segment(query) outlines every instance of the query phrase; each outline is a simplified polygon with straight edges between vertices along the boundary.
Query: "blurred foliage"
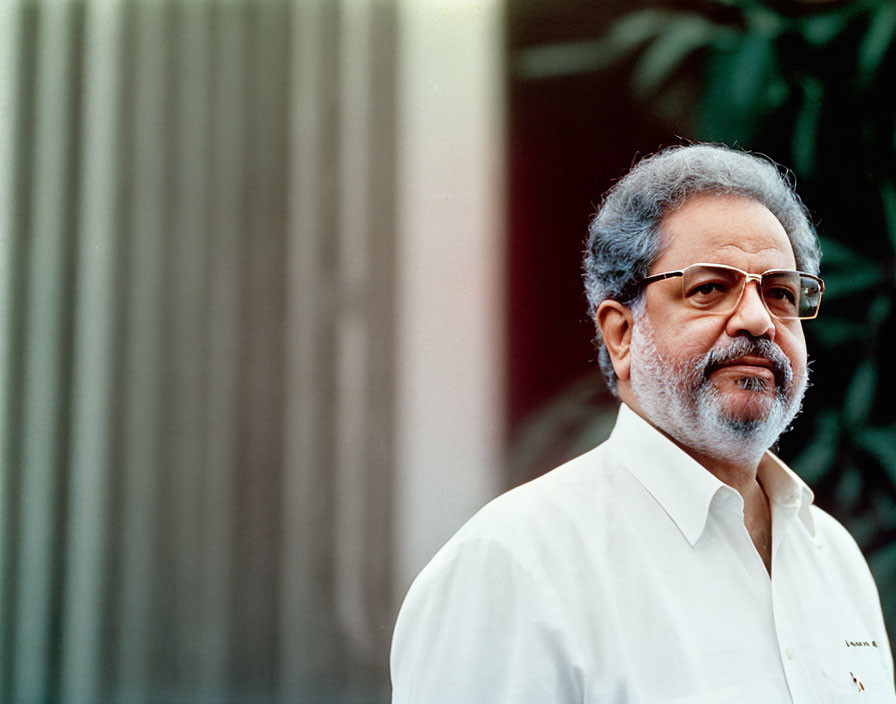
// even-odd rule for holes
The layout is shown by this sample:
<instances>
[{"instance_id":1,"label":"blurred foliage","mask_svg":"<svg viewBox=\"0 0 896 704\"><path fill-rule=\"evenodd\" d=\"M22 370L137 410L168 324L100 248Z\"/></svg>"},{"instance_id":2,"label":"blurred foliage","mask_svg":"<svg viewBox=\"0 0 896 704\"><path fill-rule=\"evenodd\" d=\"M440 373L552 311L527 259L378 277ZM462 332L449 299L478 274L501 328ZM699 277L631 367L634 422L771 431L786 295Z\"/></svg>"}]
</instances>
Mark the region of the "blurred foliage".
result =
<instances>
[{"instance_id":1,"label":"blurred foliage","mask_svg":"<svg viewBox=\"0 0 896 704\"><path fill-rule=\"evenodd\" d=\"M602 70L614 62L632 67L631 90L651 108L674 119L689 116L694 141L719 141L767 154L792 168L800 191L821 232L826 289L820 318L804 325L812 358L813 384L795 429L783 437L778 451L815 489L817 503L845 523L861 545L877 577L889 623L896 623L896 564L896 412L893 355L896 258L896 2L887 1L819 2L760 2L756 0L711 0L691 9L644 9L627 13L598 41L539 48L522 56L516 68L521 75L535 77Z\"/></svg>"}]
</instances>

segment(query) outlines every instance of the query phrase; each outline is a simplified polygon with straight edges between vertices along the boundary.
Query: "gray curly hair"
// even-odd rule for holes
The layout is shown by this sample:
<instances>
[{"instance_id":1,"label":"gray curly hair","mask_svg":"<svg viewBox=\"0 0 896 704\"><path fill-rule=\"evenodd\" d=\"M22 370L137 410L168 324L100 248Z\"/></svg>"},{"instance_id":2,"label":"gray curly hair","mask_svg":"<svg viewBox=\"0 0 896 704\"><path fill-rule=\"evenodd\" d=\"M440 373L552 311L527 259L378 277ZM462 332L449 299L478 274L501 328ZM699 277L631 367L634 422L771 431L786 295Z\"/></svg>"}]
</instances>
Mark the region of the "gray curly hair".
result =
<instances>
[{"instance_id":1,"label":"gray curly hair","mask_svg":"<svg viewBox=\"0 0 896 704\"><path fill-rule=\"evenodd\" d=\"M795 191L793 174L768 158L716 144L693 144L670 147L641 160L605 194L601 205L590 222L583 268L589 315L594 321L597 308L603 300L611 299L639 309L644 291L636 286L637 282L648 275L649 269L661 252L661 223L666 214L679 208L689 197L699 194L737 195L754 199L769 209L782 224L791 242L798 269L817 275L821 256L817 237L806 208ZM598 353L598 363L611 391L615 394L617 378L598 326L594 346Z\"/></svg>"}]
</instances>

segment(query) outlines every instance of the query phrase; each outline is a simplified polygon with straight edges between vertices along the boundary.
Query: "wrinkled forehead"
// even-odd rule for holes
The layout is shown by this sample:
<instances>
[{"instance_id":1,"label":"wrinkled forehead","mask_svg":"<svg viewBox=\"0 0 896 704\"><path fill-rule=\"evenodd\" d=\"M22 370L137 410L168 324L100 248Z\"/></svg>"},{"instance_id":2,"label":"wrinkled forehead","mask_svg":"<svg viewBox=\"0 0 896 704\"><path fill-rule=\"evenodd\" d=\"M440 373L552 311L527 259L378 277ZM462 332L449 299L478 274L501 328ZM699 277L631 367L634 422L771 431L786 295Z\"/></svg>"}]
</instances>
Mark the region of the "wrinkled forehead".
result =
<instances>
[{"instance_id":1,"label":"wrinkled forehead","mask_svg":"<svg viewBox=\"0 0 896 704\"><path fill-rule=\"evenodd\" d=\"M792 244L782 224L768 208L758 201L744 196L703 194L690 197L678 208L666 214L660 224L661 250L650 272L682 268L696 262L721 263L756 272L774 268L796 268L796 260Z\"/></svg>"}]
</instances>

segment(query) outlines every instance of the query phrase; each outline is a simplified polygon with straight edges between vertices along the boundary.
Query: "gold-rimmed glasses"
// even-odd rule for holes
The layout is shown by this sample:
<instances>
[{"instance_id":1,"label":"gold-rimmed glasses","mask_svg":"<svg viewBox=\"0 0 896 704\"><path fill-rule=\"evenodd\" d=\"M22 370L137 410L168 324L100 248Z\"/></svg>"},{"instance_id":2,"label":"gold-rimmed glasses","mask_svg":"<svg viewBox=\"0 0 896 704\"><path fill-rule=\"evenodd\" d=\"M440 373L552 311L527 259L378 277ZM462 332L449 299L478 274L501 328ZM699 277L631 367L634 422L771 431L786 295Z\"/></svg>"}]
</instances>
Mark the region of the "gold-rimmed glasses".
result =
<instances>
[{"instance_id":1,"label":"gold-rimmed glasses","mask_svg":"<svg viewBox=\"0 0 896 704\"><path fill-rule=\"evenodd\" d=\"M682 296L688 304L709 314L725 315L735 311L750 280L757 282L762 301L769 313L779 319L814 319L818 314L821 300L824 290L824 283L821 278L804 272L782 269L771 269L759 274L753 274L729 265L703 263L695 263L682 270L666 272L649 276L638 282L639 287L674 277L682 277Z\"/></svg>"}]
</instances>

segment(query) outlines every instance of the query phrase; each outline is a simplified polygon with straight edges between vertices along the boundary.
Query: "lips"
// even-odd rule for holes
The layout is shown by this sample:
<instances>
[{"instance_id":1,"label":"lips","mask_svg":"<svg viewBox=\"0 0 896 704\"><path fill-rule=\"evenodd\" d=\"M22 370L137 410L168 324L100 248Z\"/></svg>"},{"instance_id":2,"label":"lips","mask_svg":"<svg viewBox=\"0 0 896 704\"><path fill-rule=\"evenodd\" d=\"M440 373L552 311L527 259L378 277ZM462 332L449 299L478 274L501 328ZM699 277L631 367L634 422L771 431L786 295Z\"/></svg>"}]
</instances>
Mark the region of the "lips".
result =
<instances>
[{"instance_id":1,"label":"lips","mask_svg":"<svg viewBox=\"0 0 896 704\"><path fill-rule=\"evenodd\" d=\"M785 382L785 372L774 360L753 355L745 355L732 359L722 361L709 365L706 371L707 376L722 369L741 374L746 377L753 376L765 378L780 388Z\"/></svg>"},{"instance_id":2,"label":"lips","mask_svg":"<svg viewBox=\"0 0 896 704\"><path fill-rule=\"evenodd\" d=\"M714 374L717 384L722 383L726 380L733 382L740 388L750 391L770 391L778 388L777 380L772 370L764 366L752 365L730 364L720 366Z\"/></svg>"},{"instance_id":3,"label":"lips","mask_svg":"<svg viewBox=\"0 0 896 704\"><path fill-rule=\"evenodd\" d=\"M726 369L734 372L741 373L746 376L753 375L768 378L769 381L773 381L777 384L779 379L775 374L775 364L769 359L750 356L745 356L734 360L723 362L718 365L718 369Z\"/></svg>"},{"instance_id":4,"label":"lips","mask_svg":"<svg viewBox=\"0 0 896 704\"><path fill-rule=\"evenodd\" d=\"M726 346L713 348L705 355L700 364L705 380L709 378L714 372L725 369L728 374L740 374L742 378L764 378L769 383L773 382L779 392L784 392L793 381L793 371L790 361L781 348L772 341L762 338L745 337L739 337Z\"/></svg>"},{"instance_id":5,"label":"lips","mask_svg":"<svg viewBox=\"0 0 896 704\"><path fill-rule=\"evenodd\" d=\"M723 367L742 366L747 367L763 367L772 370L776 367L772 360L766 358L749 355L745 355L736 359L720 363L718 366Z\"/></svg>"}]
</instances>

